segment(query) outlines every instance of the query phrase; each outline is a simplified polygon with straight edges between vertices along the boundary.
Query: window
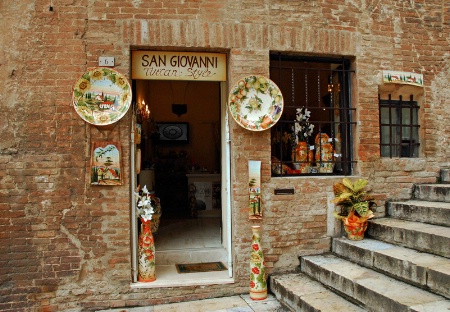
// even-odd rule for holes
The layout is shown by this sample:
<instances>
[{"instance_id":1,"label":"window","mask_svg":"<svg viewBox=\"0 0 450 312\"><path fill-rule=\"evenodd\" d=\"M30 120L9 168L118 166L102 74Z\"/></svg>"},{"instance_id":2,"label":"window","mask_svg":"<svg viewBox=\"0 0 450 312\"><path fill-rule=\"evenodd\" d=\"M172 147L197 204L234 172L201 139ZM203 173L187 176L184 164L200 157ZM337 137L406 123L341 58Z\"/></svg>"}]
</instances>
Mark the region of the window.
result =
<instances>
[{"instance_id":1,"label":"window","mask_svg":"<svg viewBox=\"0 0 450 312\"><path fill-rule=\"evenodd\" d=\"M399 100L392 100L390 94L387 100L379 99L380 121L380 128L381 140L380 144L382 157L418 157L419 144L419 136L418 113L419 107L416 101L413 100L413 96L411 94L409 101L403 101L402 96L399 97Z\"/></svg>"},{"instance_id":2,"label":"window","mask_svg":"<svg viewBox=\"0 0 450 312\"><path fill-rule=\"evenodd\" d=\"M284 97L284 107L282 115L277 124L271 128L271 134L272 176L329 175L351 175L353 166L352 149L352 128L355 124L352 120L353 109L350 102L350 60L346 59L300 57L278 53L272 53L270 61L270 77L279 87Z\"/></svg>"}]
</instances>

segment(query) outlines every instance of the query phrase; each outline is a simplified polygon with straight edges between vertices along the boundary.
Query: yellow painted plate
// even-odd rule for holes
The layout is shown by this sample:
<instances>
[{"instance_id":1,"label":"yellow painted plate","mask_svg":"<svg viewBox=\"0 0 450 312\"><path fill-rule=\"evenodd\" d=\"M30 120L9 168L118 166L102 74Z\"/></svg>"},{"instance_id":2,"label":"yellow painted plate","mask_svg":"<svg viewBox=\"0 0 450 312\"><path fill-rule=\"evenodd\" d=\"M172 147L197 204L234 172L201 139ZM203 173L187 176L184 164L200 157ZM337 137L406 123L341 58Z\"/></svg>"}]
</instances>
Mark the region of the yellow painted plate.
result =
<instances>
[{"instance_id":1,"label":"yellow painted plate","mask_svg":"<svg viewBox=\"0 0 450 312\"><path fill-rule=\"evenodd\" d=\"M270 128L280 119L283 109L283 97L279 88L273 81L263 76L252 75L241 79L233 86L229 94L228 106L231 114L236 122L245 129L253 131L262 131Z\"/></svg>"},{"instance_id":2,"label":"yellow painted plate","mask_svg":"<svg viewBox=\"0 0 450 312\"><path fill-rule=\"evenodd\" d=\"M132 98L132 93L130 84L126 77L117 71L110 68L97 67L91 69L80 77L75 84L73 90L73 104L76 111L81 118L90 124L102 126L111 124L121 119L127 112L130 106Z\"/></svg>"}]
</instances>

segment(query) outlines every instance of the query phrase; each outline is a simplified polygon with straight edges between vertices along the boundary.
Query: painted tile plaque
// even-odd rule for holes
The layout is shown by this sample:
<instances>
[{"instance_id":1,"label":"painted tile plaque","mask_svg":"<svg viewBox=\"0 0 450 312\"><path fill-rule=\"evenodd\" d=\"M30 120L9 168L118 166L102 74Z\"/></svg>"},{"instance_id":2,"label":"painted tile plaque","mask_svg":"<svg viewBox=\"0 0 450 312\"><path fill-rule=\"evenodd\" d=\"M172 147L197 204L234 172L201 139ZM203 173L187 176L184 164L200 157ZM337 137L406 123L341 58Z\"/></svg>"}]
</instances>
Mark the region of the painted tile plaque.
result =
<instances>
[{"instance_id":1,"label":"painted tile plaque","mask_svg":"<svg viewBox=\"0 0 450 312\"><path fill-rule=\"evenodd\" d=\"M249 179L249 219L262 219L261 200L261 161L250 160L248 161Z\"/></svg>"},{"instance_id":2,"label":"painted tile plaque","mask_svg":"<svg viewBox=\"0 0 450 312\"><path fill-rule=\"evenodd\" d=\"M423 87L423 74L414 73L410 72L405 72L388 70L384 70L382 74L383 76L383 83L403 84L419 86L419 87Z\"/></svg>"},{"instance_id":3,"label":"painted tile plaque","mask_svg":"<svg viewBox=\"0 0 450 312\"><path fill-rule=\"evenodd\" d=\"M119 142L92 142L91 159L91 185L102 185L106 186L111 185L122 185L121 158L121 148Z\"/></svg>"}]
</instances>

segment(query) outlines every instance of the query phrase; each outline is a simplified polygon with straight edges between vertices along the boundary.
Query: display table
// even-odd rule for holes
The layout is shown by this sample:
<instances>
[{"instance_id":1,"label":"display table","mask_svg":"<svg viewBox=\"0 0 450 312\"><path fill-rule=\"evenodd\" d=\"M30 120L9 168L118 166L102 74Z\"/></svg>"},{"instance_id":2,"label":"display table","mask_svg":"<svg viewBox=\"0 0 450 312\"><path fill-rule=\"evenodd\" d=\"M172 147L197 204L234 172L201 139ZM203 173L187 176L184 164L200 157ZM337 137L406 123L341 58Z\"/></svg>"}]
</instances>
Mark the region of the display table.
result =
<instances>
[{"instance_id":1,"label":"display table","mask_svg":"<svg viewBox=\"0 0 450 312\"><path fill-rule=\"evenodd\" d=\"M197 215L211 215L206 211L217 211L221 210L220 193L221 174L196 173L185 174L188 179L188 184L190 207L190 212L192 217L197 217ZM201 211L207 212L205 214Z\"/></svg>"}]
</instances>

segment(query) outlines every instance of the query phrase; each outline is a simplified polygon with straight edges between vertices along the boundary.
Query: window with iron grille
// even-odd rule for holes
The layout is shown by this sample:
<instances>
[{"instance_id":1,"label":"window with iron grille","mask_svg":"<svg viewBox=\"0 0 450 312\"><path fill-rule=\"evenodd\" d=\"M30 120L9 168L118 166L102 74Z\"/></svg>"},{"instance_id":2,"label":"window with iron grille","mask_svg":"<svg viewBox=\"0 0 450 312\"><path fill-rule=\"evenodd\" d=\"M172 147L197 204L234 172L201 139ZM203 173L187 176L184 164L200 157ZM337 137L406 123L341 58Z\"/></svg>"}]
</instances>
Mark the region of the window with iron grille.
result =
<instances>
[{"instance_id":1,"label":"window with iron grille","mask_svg":"<svg viewBox=\"0 0 450 312\"><path fill-rule=\"evenodd\" d=\"M355 124L352 120L352 114L355 109L351 107L350 90L350 77L353 72L350 68L350 60L343 58L315 58L273 53L270 59L270 77L278 86L283 94L284 106L281 118L271 129L272 176L329 175L351 175L353 166L352 143L352 128Z\"/></svg>"},{"instance_id":2,"label":"window with iron grille","mask_svg":"<svg viewBox=\"0 0 450 312\"><path fill-rule=\"evenodd\" d=\"M413 158L418 157L420 143L419 142L419 134L418 113L419 107L416 101L413 100L413 96L411 95L409 100L405 101L404 102L401 95L398 100L392 100L390 94L387 100L379 99L380 121L380 137L381 157L408 157Z\"/></svg>"}]
</instances>

